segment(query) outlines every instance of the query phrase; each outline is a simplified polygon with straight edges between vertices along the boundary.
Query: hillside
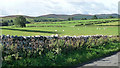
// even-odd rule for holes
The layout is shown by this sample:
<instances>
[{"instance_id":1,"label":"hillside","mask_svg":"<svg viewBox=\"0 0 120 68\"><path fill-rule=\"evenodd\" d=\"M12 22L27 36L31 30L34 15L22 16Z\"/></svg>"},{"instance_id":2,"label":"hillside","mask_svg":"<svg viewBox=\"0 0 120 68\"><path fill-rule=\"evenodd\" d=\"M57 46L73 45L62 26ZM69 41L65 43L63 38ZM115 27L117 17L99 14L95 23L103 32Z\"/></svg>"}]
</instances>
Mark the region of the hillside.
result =
<instances>
[{"instance_id":1,"label":"hillside","mask_svg":"<svg viewBox=\"0 0 120 68\"><path fill-rule=\"evenodd\" d=\"M49 18L62 19L67 20L68 18L73 17L75 21L76 20L80 20L81 18L85 18L90 19L95 15L90 15L80 14L66 15L61 14L57 15L59 14L47 14L49 15L45 15L34 17L22 15L23 16L27 18L39 18L37 19L42 18ZM97 18L103 18L104 19L105 18L109 18L111 16L117 18L118 18L118 14L99 14L95 16L99 17ZM0 18L13 18L20 15L9 15L11 16L6 16Z\"/></svg>"},{"instance_id":2,"label":"hillside","mask_svg":"<svg viewBox=\"0 0 120 68\"><path fill-rule=\"evenodd\" d=\"M80 14L66 15L60 15L54 14L50 14L48 15L38 16L41 17L52 18L65 19L65 20L71 17L72 17L76 20L80 20L81 18L85 18L90 19L95 15L90 15ZM108 17L112 16L116 18L118 18L118 14L100 14L95 16L99 17L97 18L104 18L102 19L106 18L110 18Z\"/></svg>"}]
</instances>

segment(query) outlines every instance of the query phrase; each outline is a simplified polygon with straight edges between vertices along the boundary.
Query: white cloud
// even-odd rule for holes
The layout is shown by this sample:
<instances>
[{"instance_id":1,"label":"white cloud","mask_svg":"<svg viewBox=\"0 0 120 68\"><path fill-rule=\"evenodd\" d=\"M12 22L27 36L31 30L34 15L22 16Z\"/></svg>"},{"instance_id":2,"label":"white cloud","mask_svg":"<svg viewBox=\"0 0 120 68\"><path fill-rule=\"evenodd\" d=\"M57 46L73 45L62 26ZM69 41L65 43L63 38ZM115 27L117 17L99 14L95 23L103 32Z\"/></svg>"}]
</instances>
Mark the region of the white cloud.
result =
<instances>
[{"instance_id":1,"label":"white cloud","mask_svg":"<svg viewBox=\"0 0 120 68\"><path fill-rule=\"evenodd\" d=\"M21 15L25 14L24 15L36 16L48 14L102 14L107 13L105 14L110 13L118 13L118 1L120 0L1 0L0 3L0 15L14 15L18 14L16 15L20 14L18 15L23 14Z\"/></svg>"}]
</instances>

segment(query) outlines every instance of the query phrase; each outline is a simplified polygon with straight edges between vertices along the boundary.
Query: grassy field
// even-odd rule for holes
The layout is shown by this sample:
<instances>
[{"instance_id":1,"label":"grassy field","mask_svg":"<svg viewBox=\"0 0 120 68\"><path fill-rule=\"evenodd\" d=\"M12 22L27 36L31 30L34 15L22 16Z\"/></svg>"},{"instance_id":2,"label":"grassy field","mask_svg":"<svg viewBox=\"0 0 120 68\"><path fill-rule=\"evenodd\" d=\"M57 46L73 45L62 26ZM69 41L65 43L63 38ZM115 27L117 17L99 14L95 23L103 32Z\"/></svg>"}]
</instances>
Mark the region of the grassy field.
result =
<instances>
[{"instance_id":1,"label":"grassy field","mask_svg":"<svg viewBox=\"0 0 120 68\"><path fill-rule=\"evenodd\" d=\"M71 36L75 35L79 36L77 35L97 35L95 34L101 35L99 34L106 35L118 35L118 27L116 26L82 26L78 27L33 27L19 28L4 27L2 29L2 34L9 35L7 34L12 35L25 36L40 35L47 35L58 34L62 36L63 35L71 35Z\"/></svg>"},{"instance_id":2,"label":"grassy field","mask_svg":"<svg viewBox=\"0 0 120 68\"><path fill-rule=\"evenodd\" d=\"M100 58L105 56L110 55L114 52L116 52L120 51L120 45L119 47L120 41L119 43L119 38L114 38L116 37L110 38L106 38L106 39L101 37L97 40L96 38L96 43L93 38L88 39L88 42L82 41L76 41L76 45L71 38L71 43L69 39L67 43L65 40L61 40L55 41L54 42L55 39L49 41L53 41L50 45L46 44L41 44L42 47L37 48L37 50L32 51L29 49L24 51L24 46L29 46L29 43L28 45L26 44L22 45L23 47L23 48L17 50L18 46L19 48L19 40L17 44L16 42L14 47L11 43L11 46L9 47L3 47L5 52L3 54L2 54L4 58L2 64L3 62L2 66L5 68L12 66L14 67L23 66L23 67L30 66L72 66L77 64L81 64L97 58ZM37 22L35 23L33 22L29 24L27 24L27 27L23 28L11 26L8 26L0 27L1 31L2 34L6 35L10 35L27 36L31 36L38 35L49 36L53 34L58 34L61 36L67 35L72 36L77 35L75 36L84 35L119 35L117 21L113 22L107 22L105 21L118 20L116 19L98 19L96 20L77 20L71 21L53 22ZM5 48L9 48L8 49L9 55L6 53L7 49ZM5 40L4 46L5 45L8 44ZM34 41L30 43L37 43ZM14 50L16 47L16 53ZM105 25L103 26L98 26L100 25ZM101 22L105 22L106 23L101 23ZM75 26L75 25L79 25L80 26ZM51 48L52 46L54 48ZM14 43L13 41L12 43ZM21 42L20 44L21 46ZM79 47L78 45L79 43ZM48 48L49 46L50 48ZM90 24L91 23L93 24ZM84 25L81 25L82 24ZM91 25L88 25L89 24Z\"/></svg>"},{"instance_id":3,"label":"grassy field","mask_svg":"<svg viewBox=\"0 0 120 68\"><path fill-rule=\"evenodd\" d=\"M87 24L92 22L95 23L103 21L118 20L116 19L98 19L96 20L78 20L70 21L54 22L40 22L34 23L34 22L30 24L27 24L27 27L23 28L17 28L12 26L8 26L0 27L2 29L1 32L2 34L7 35L9 34L10 35L26 36L39 35L45 35L49 36L53 34L59 34L60 36L67 35L73 36L76 35L76 36L83 35L98 35L96 34L101 35L99 34L106 35L118 35L118 26L112 26L114 25L118 25L118 22L111 22L98 24L78 26L74 26L77 24ZM96 26L98 25L111 25L109 26Z\"/></svg>"},{"instance_id":4,"label":"grassy field","mask_svg":"<svg viewBox=\"0 0 120 68\"><path fill-rule=\"evenodd\" d=\"M117 22L110 22L112 23L108 23L96 24L98 25L107 26L111 26L109 25L116 26L120 24Z\"/></svg>"}]
</instances>

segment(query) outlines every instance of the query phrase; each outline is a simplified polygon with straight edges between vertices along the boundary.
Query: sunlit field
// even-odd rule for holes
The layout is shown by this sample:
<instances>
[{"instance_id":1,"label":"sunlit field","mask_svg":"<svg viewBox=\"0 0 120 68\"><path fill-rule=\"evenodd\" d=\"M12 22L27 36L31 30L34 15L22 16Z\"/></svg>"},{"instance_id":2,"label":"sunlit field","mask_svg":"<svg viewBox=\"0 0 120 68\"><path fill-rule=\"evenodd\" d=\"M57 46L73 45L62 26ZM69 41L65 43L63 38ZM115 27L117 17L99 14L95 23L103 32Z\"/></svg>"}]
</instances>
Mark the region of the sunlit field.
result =
<instances>
[{"instance_id":1,"label":"sunlit field","mask_svg":"<svg viewBox=\"0 0 120 68\"><path fill-rule=\"evenodd\" d=\"M68 35L72 36L77 35L75 36L84 35L98 35L96 34L101 35L118 35L118 27L116 26L81 26L77 27L33 27L19 28L4 27L2 29L2 34L7 35L12 35L25 36L40 35L45 35L43 36L48 35L48 36L54 34L58 34L62 36L64 35Z\"/></svg>"},{"instance_id":2,"label":"sunlit field","mask_svg":"<svg viewBox=\"0 0 120 68\"><path fill-rule=\"evenodd\" d=\"M27 27L23 28L17 28L13 26L8 26L0 27L2 30L2 34L7 35L11 35L26 36L38 35L42 35L46 36L45 35L49 36L53 34L59 34L60 36L67 35L72 36L77 35L75 36L84 35L118 35L118 22L111 22L103 23L99 24L99 22L104 22L114 20L118 20L116 19L99 19L97 20L79 20L71 21L55 22L40 22L34 23L34 22L30 24L27 24ZM105 26L100 26L100 25L104 25ZM90 24L91 22L92 24L92 25Z\"/></svg>"}]
</instances>

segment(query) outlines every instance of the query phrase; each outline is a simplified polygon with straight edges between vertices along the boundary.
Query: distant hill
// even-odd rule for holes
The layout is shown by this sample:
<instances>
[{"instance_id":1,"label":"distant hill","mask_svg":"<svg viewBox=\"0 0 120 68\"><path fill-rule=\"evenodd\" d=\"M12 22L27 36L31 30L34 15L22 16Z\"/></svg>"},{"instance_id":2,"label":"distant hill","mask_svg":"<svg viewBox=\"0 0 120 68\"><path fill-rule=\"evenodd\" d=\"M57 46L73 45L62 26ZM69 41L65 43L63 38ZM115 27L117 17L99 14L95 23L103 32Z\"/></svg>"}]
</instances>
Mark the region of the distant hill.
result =
<instances>
[{"instance_id":1,"label":"distant hill","mask_svg":"<svg viewBox=\"0 0 120 68\"><path fill-rule=\"evenodd\" d=\"M90 15L80 14L68 15L60 15L54 14L50 14L48 15L38 16L41 17L54 18L64 19L68 19L68 18L72 17L76 20L80 20L81 18L85 18L90 19L95 15ZM118 14L100 14L95 16L99 17L97 18L104 18L102 19L106 18L109 18L109 16L114 16L112 17L118 18Z\"/></svg>"},{"instance_id":2,"label":"distant hill","mask_svg":"<svg viewBox=\"0 0 120 68\"><path fill-rule=\"evenodd\" d=\"M11 15L7 16L0 17L2 18L13 18L19 16L23 16L27 18L34 18L34 17L23 15Z\"/></svg>"},{"instance_id":3,"label":"distant hill","mask_svg":"<svg viewBox=\"0 0 120 68\"><path fill-rule=\"evenodd\" d=\"M45 15L34 17L22 15L23 16L27 18L49 18L62 19L66 20L71 17L73 17L75 21L76 20L80 20L81 18L85 18L89 19L93 18L94 15L89 15L85 14L87 15L83 14L76 14L70 15L66 15L60 14L62 15L58 14L60 15L56 14L47 14L49 15ZM104 18L102 19L106 18L110 18L108 17L112 16L116 18L118 18L118 14L97 14L96 16L99 18ZM5 16L1 18L10 18L15 17L20 15L11 15L9 16Z\"/></svg>"}]
</instances>

